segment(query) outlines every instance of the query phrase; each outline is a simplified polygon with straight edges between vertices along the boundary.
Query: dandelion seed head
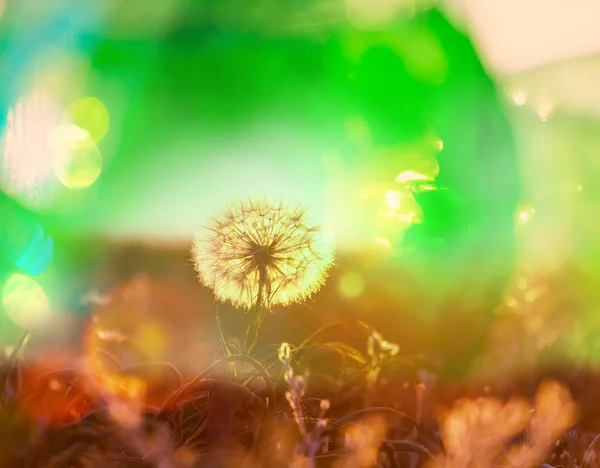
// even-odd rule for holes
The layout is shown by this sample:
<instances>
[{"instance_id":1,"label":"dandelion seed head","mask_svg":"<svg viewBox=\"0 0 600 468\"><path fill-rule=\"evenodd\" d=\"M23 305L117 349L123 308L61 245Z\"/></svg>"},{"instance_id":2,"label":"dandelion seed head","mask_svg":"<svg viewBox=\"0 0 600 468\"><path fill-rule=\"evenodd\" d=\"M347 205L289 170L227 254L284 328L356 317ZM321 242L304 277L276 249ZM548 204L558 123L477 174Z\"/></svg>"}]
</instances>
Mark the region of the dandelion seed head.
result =
<instances>
[{"instance_id":1,"label":"dandelion seed head","mask_svg":"<svg viewBox=\"0 0 600 468\"><path fill-rule=\"evenodd\" d=\"M319 227L308 223L306 210L300 207L290 208L281 203L260 199L232 204L221 214L213 217L208 224L195 237L191 253L201 282L212 289L219 300L228 301L237 306L250 309L260 297L267 307L291 304L308 298L322 286L333 260L333 244Z\"/></svg>"}]
</instances>

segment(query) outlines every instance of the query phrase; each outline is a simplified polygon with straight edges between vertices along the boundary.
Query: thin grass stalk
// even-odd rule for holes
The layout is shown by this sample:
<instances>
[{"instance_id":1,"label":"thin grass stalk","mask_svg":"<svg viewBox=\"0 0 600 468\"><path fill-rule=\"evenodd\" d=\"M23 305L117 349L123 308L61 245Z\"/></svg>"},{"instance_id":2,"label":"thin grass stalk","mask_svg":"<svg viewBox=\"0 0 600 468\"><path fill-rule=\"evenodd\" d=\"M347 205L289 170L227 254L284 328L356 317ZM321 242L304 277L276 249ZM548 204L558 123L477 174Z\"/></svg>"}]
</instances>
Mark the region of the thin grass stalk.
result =
<instances>
[{"instance_id":1,"label":"thin grass stalk","mask_svg":"<svg viewBox=\"0 0 600 468\"><path fill-rule=\"evenodd\" d=\"M0 385L0 404L4 402L5 397L5 393L7 385L18 355L24 344L29 335L30 331L28 330L24 330L12 350L8 360L6 372L1 381Z\"/></svg>"}]
</instances>

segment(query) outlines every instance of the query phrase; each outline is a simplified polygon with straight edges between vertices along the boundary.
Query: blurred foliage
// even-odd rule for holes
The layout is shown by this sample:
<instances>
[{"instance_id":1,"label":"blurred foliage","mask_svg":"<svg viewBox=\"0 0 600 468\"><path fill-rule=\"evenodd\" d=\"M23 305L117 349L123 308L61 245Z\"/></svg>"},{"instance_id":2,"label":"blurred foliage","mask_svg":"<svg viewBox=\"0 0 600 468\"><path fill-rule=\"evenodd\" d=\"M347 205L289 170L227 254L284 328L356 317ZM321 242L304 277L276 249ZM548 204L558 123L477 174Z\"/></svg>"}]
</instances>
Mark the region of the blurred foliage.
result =
<instances>
[{"instance_id":1,"label":"blurred foliage","mask_svg":"<svg viewBox=\"0 0 600 468\"><path fill-rule=\"evenodd\" d=\"M393 275L370 294L392 294L400 304L409 296L416 299L414 315L445 315L448 305L469 297L469 312L490 317L512 268L514 253L513 217L518 195L518 177L513 139L494 86L484 70L469 38L456 30L438 10L421 2L407 3L372 27L354 24L343 2L288 3L264 1L250 7L238 1L128 3L114 0L87 6L68 1L43 6L28 2L7 5L0 41L10 51L0 59L10 85L0 91L1 114L42 73L41 85L69 109L68 116L95 136L103 160L101 176L90 188L64 195L54 209L43 214L43 227L52 233L60 274L76 275L91 267L101 251L94 235L123 233L123 222L145 237L187 236L201 213L225 195L238 194L241 186L257 191L296 185L306 195L306 204L331 206L324 214L340 233L351 232L349 250L360 249L378 233L380 203L400 172L427 167L435 189L414 194L423 214L417 224L388 223L384 242L390 244ZM275 121L290 129L289 148L273 140L276 156L262 156L260 146L239 149L239 156L212 149L253 132L258 140L268 139ZM355 115L363 122L370 142L348 141L347 121ZM357 202L366 187L387 185L361 206ZM333 149L339 157L333 170L328 169L323 156ZM294 151L301 138L315 148L313 152ZM417 286L409 291L400 287L407 273ZM72 240L83 234L92 235L84 244ZM210 175L195 182L189 177L205 172ZM70 281L63 275L54 283ZM351 8L369 10L357 3ZM166 213L173 222L162 221Z\"/></svg>"}]
</instances>

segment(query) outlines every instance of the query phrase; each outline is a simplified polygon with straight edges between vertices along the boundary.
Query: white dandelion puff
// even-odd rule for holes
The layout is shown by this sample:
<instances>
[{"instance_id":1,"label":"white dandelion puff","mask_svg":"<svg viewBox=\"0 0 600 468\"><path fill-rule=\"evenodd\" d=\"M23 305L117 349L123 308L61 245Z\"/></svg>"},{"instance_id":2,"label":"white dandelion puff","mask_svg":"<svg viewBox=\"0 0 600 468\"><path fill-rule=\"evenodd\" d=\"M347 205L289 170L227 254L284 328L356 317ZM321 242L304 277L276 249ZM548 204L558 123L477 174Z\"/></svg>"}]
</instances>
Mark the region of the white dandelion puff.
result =
<instances>
[{"instance_id":1,"label":"white dandelion puff","mask_svg":"<svg viewBox=\"0 0 600 468\"><path fill-rule=\"evenodd\" d=\"M196 235L192 249L193 260L201 282L212 289L219 300L228 301L239 307L250 309L260 303L268 308L278 305L288 305L308 298L322 286L333 259L333 244L319 227L308 223L306 210L300 207L290 208L281 203L262 199L258 201L248 201L232 204L221 214L213 217L208 224Z\"/></svg>"}]
</instances>

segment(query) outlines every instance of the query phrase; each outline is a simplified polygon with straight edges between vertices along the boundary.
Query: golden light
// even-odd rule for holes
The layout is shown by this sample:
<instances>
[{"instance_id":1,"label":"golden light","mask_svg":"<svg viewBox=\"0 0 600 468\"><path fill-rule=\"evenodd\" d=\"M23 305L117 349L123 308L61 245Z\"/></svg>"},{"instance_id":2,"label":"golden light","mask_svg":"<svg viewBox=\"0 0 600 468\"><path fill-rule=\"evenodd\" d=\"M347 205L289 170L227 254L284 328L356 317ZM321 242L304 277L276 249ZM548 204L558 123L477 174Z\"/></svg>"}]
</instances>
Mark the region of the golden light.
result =
<instances>
[{"instance_id":1,"label":"golden light","mask_svg":"<svg viewBox=\"0 0 600 468\"><path fill-rule=\"evenodd\" d=\"M54 153L54 172L63 185L72 189L81 189L89 186L95 182L101 172L102 164L102 157L93 139L87 131L75 125L62 125L53 130L50 136L50 145Z\"/></svg>"},{"instance_id":2,"label":"golden light","mask_svg":"<svg viewBox=\"0 0 600 468\"><path fill-rule=\"evenodd\" d=\"M16 273L11 275L5 283L2 290L2 301L6 315L16 324L25 329L34 329L43 326L49 317L50 309L48 299L42 287L34 280L27 276Z\"/></svg>"},{"instance_id":3,"label":"golden light","mask_svg":"<svg viewBox=\"0 0 600 468\"><path fill-rule=\"evenodd\" d=\"M365 287L365 283L363 275L356 271L349 271L342 276L339 280L338 285L338 289L341 295L346 298L351 299L359 297L364 291Z\"/></svg>"},{"instance_id":4,"label":"golden light","mask_svg":"<svg viewBox=\"0 0 600 468\"><path fill-rule=\"evenodd\" d=\"M97 143L105 136L109 128L109 124L110 120L108 111L102 102L98 99L94 97L86 97L78 100L71 104L67 110L67 117L70 123L82 129L86 130L92 139Z\"/></svg>"}]
</instances>

